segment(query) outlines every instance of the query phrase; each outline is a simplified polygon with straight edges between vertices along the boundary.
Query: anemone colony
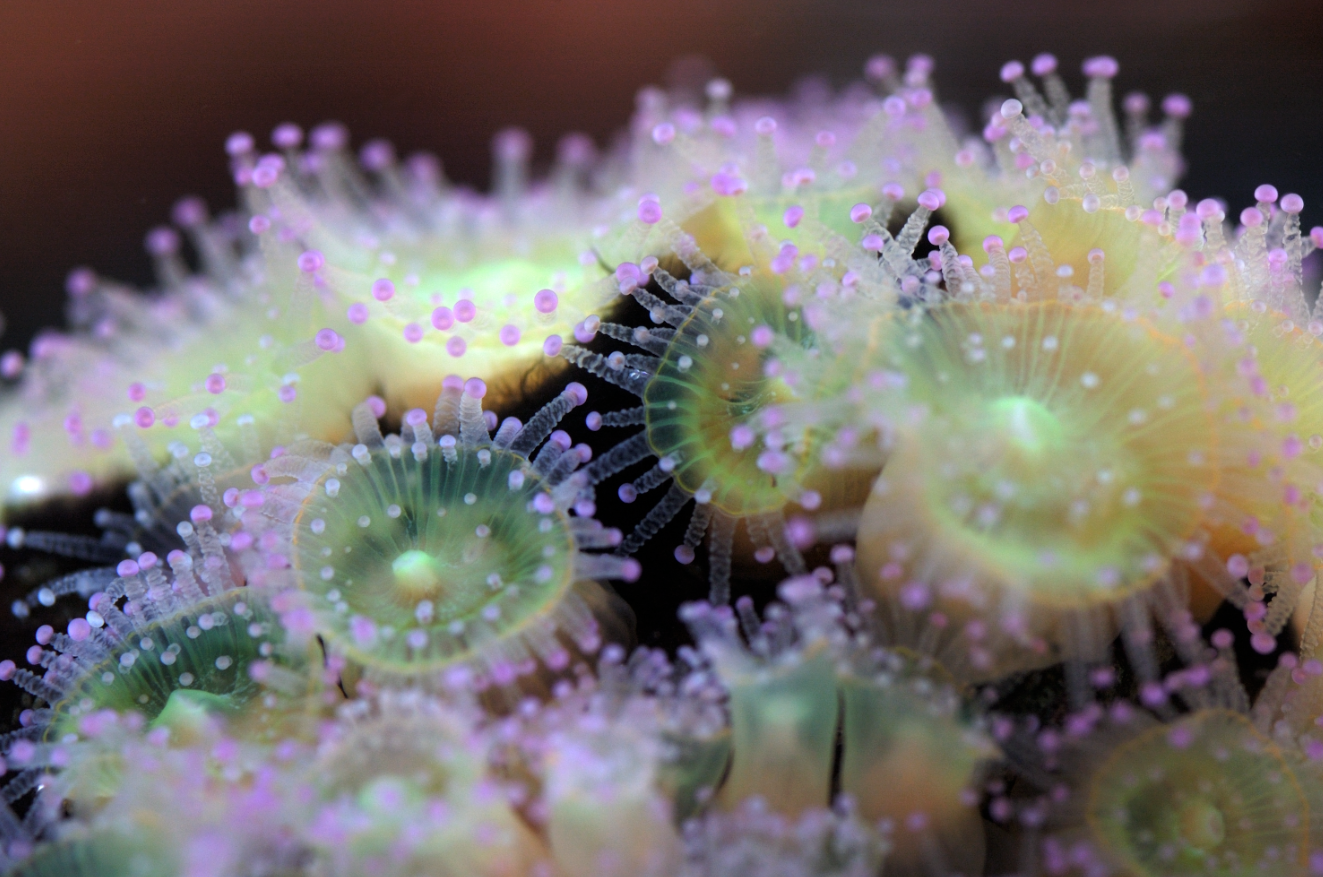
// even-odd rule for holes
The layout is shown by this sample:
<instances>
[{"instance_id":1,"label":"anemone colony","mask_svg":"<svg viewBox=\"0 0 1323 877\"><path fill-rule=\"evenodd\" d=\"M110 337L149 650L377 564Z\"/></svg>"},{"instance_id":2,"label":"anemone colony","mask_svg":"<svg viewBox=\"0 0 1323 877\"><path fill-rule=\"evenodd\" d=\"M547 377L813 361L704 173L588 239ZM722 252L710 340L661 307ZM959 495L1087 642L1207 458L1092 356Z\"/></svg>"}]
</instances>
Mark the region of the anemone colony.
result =
<instances>
[{"instance_id":1,"label":"anemone colony","mask_svg":"<svg viewBox=\"0 0 1323 877\"><path fill-rule=\"evenodd\" d=\"M1303 265L1323 231L1301 232L1302 198L1263 184L1240 212L1177 190L1185 97L1168 95L1157 123L1141 93L1113 108L1114 59L1086 60L1087 97L1073 101L1050 54L1000 71L1015 96L991 104L980 136L961 137L933 96L930 58L870 59L864 80L836 93L813 81L785 100L736 100L722 79L698 94L645 89L626 137L601 157L584 136L567 136L547 178L530 179L531 141L518 130L498 134L491 194L456 187L427 155L400 161L384 140L350 153L344 128L279 126L266 153L245 133L226 143L241 206L214 219L192 198L147 239L161 283L147 296L78 270L69 277L71 328L4 355L3 536L10 550L64 555L65 574L13 599L14 615L40 625L24 660L0 663L23 712L1 742L0 861L9 875L592 877L1323 874L1323 621L1314 580L1323 560L1323 321ZM99 537L23 526L51 507L125 484L128 503L95 513ZM694 585L708 597L679 607L687 645L636 648L634 614ZM10 556L11 582L34 578L31 553ZM669 620L642 616L645 637Z\"/></svg>"}]
</instances>

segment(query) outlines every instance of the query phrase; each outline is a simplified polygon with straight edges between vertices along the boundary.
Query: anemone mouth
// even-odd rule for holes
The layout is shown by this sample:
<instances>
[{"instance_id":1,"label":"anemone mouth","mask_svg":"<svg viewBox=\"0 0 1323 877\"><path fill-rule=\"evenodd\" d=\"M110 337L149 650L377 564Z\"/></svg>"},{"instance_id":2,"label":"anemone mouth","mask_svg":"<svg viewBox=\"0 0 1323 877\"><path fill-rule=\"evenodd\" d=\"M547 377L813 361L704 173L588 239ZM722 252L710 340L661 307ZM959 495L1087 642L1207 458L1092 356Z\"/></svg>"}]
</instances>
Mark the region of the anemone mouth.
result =
<instances>
[{"instance_id":1,"label":"anemone mouth","mask_svg":"<svg viewBox=\"0 0 1323 877\"><path fill-rule=\"evenodd\" d=\"M1118 747L1090 779L1086 817L1090 829L1108 855L1134 873L1148 875L1179 873L1247 873L1273 862L1303 868L1309 853L1307 796L1278 747L1254 729L1245 716L1224 710L1203 710L1171 724L1155 727Z\"/></svg>"},{"instance_id":2,"label":"anemone mouth","mask_svg":"<svg viewBox=\"0 0 1323 877\"><path fill-rule=\"evenodd\" d=\"M213 719L232 725L238 723L256 740L287 732L286 718L301 713L311 681L304 654L289 645L279 619L260 596L240 587L208 599L186 611L136 630L132 642L125 643L82 675L51 708L54 716L43 737L53 743L83 736L81 719L104 710L139 714L151 725L186 733L191 725Z\"/></svg>"},{"instance_id":3,"label":"anemone mouth","mask_svg":"<svg viewBox=\"0 0 1323 877\"><path fill-rule=\"evenodd\" d=\"M765 409L795 399L794 392L782 379L766 375L773 337L788 345L805 346L812 340L798 310L784 304L781 285L763 280L750 280L747 284L721 289L707 298L678 328L643 395L647 441L657 457L673 461L675 482L690 494L709 491L712 504L729 515L742 517L783 508L787 500L783 478L770 467L762 446L732 440L737 427L758 428L757 418ZM783 474L792 476L797 464ZM801 449L789 449L794 457Z\"/></svg>"},{"instance_id":4,"label":"anemone mouth","mask_svg":"<svg viewBox=\"0 0 1323 877\"><path fill-rule=\"evenodd\" d=\"M465 448L429 454L423 459L382 446L341 471L334 467L317 482L295 520L293 543L298 585L311 595L319 631L365 667L408 675L428 672L459 662L496 640L526 631L563 602L575 583L575 543L568 516L551 502L539 478L522 456L506 450Z\"/></svg>"},{"instance_id":5,"label":"anemone mouth","mask_svg":"<svg viewBox=\"0 0 1323 877\"><path fill-rule=\"evenodd\" d=\"M1035 603L1065 607L1109 603L1147 588L1163 574L1205 515L1201 499L1216 485L1215 436L1197 366L1176 342L1144 324L1093 308L1041 302L1033 305L949 304L934 309L897 348L893 365L906 377L908 418L894 453L865 508L859 538L869 554L940 569L952 578L1016 591Z\"/></svg>"},{"instance_id":6,"label":"anemone mouth","mask_svg":"<svg viewBox=\"0 0 1323 877\"><path fill-rule=\"evenodd\" d=\"M370 706L361 702L349 709L333 735L323 739L318 756L318 786L328 798L358 794L380 778L393 777L405 781L413 790L443 798L456 787L470 785L482 777L486 755L476 743L473 731L474 717L453 705L447 705L417 691L387 692Z\"/></svg>"}]
</instances>

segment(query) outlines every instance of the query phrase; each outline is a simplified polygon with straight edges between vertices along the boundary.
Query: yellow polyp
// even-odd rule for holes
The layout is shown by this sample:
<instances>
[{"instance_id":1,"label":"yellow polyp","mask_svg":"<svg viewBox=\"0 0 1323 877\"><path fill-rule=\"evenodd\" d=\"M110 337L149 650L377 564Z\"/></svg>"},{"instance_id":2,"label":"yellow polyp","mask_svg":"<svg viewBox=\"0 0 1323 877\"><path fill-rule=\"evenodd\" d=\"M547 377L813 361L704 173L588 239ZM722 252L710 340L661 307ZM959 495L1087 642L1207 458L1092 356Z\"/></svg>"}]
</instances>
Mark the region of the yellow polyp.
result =
<instances>
[{"instance_id":1,"label":"yellow polyp","mask_svg":"<svg viewBox=\"0 0 1323 877\"><path fill-rule=\"evenodd\" d=\"M899 427L893 451L860 516L857 547L861 583L887 599L919 600L919 608L941 610L957 629L961 619L978 618L994 630L1010 617L1015 648L994 649L1007 664L983 668L988 673L1054 662L1116 633L1106 609L1154 586L1205 517L1200 501L1216 483L1216 438L1197 364L1178 342L1148 324L1092 307L1044 304L943 304L914 325L914 334L891 350L886 365L903 376L907 387L891 401ZM1076 612L1090 612L1098 637L1077 635Z\"/></svg>"},{"instance_id":2,"label":"yellow polyp","mask_svg":"<svg viewBox=\"0 0 1323 877\"><path fill-rule=\"evenodd\" d=\"M982 248L983 240L990 235L996 235L1009 242L1017 233L1017 227L1011 222L994 220L993 213L999 207L1006 208L1006 197L1015 197L1009 193L1004 195L984 181L970 181L962 175L954 175L944 180L942 190L948 199L941 209L941 218L951 231L951 241L958 251L974 259L976 266L985 263L987 258Z\"/></svg>"},{"instance_id":3,"label":"yellow polyp","mask_svg":"<svg viewBox=\"0 0 1323 877\"><path fill-rule=\"evenodd\" d=\"M701 251L715 264L728 272L736 272L741 267L753 265L755 260L736 209L736 198L720 198L681 221L680 226L687 233L692 236Z\"/></svg>"},{"instance_id":4,"label":"yellow polyp","mask_svg":"<svg viewBox=\"0 0 1323 877\"><path fill-rule=\"evenodd\" d=\"M932 844L941 845L943 864L961 874L981 874L984 854L983 829L973 791L980 781L985 760L993 756L993 746L960 711L952 689L932 678L910 678L849 676L841 680L842 722L841 790L853 796L860 815L868 821L889 820L895 825L886 873L924 875ZM934 678L946 675L944 668L934 667Z\"/></svg>"},{"instance_id":5,"label":"yellow polyp","mask_svg":"<svg viewBox=\"0 0 1323 877\"><path fill-rule=\"evenodd\" d=\"M1141 239L1145 226L1129 220L1119 211L1102 209L1087 214L1077 201L1061 201L1055 204L1040 201L1030 212L1028 221L1038 232L1056 266L1069 265L1073 272L1071 280L1077 287L1086 288L1090 272L1089 252L1096 248L1104 252L1103 295L1112 295L1128 280L1138 264ZM1006 246L1012 247L1022 243L1018 233ZM981 240L976 251L981 252Z\"/></svg>"}]
</instances>

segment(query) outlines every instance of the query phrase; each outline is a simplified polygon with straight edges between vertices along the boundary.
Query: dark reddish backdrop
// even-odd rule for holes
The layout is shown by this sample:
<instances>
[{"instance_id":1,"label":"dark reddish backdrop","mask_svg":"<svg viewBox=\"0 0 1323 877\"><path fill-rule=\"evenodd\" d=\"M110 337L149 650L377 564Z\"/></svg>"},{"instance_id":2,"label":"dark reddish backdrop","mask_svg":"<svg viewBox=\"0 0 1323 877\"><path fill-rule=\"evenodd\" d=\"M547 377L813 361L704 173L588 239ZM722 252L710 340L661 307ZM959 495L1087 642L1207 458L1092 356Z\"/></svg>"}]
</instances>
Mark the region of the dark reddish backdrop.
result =
<instances>
[{"instance_id":1,"label":"dark reddish backdrop","mask_svg":"<svg viewBox=\"0 0 1323 877\"><path fill-rule=\"evenodd\" d=\"M117 2L78 0L58 4L6 3L0 10L0 306L11 323L0 347L25 346L35 328L60 320L63 275L77 263L140 284L151 279L141 237L182 193L198 192L217 205L231 200L220 143L239 127L262 135L287 118L306 124L338 117L359 137L389 136L405 149L427 148L440 153L452 178L479 185L487 179L489 135L500 126L517 123L531 130L545 159L558 133L579 128L602 140L624 123L638 87L659 80L677 55L704 54L744 92L782 90L801 74L820 70L839 82L854 76L869 53L926 51L936 56L941 96L973 110L995 89L1000 62L1052 49L1072 73L1084 55L1109 51L1122 61L1118 89L1182 90L1194 97L1187 186L1197 197L1220 192L1246 202L1255 183L1270 180L1307 197L1306 221L1323 222L1323 127L1317 120L1323 97L1323 20L1317 0L1110 0L1106 3L931 0L904 3L785 0L666 0L485 0L481 2Z\"/></svg>"}]
</instances>

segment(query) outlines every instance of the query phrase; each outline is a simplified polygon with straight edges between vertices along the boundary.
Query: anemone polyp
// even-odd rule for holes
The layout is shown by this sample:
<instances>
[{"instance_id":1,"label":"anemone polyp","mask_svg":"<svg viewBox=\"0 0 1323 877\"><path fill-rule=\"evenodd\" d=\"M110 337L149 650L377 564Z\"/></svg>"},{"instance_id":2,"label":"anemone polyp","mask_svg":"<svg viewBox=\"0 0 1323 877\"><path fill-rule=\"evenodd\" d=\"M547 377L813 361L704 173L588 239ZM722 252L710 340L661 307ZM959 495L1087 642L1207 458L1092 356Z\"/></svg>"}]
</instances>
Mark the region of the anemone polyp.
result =
<instances>
[{"instance_id":1,"label":"anemone polyp","mask_svg":"<svg viewBox=\"0 0 1323 877\"><path fill-rule=\"evenodd\" d=\"M571 336L586 317L610 305L614 286L592 251L594 226L610 224L609 199L591 198L586 177L595 160L592 144L582 135L569 136L550 180L530 182L531 137L515 129L500 132L493 141L494 192L483 197L450 185L433 155L414 155L400 162L386 140L365 143L357 160L348 149L348 133L332 122L312 129L304 147L302 133L281 145L282 155L259 155L250 137L233 157L236 178L244 187L250 208L265 224L267 237L296 241L301 251L288 255L353 324L344 332L349 346L363 345L392 412L430 403L439 389L439 379L455 367L487 381L496 400L515 400L533 381L554 378L556 361L542 355L547 340Z\"/></svg>"},{"instance_id":2,"label":"anemone polyp","mask_svg":"<svg viewBox=\"0 0 1323 877\"><path fill-rule=\"evenodd\" d=\"M179 862L175 853L140 836L107 831L66 838L43 845L39 850L7 872L15 877L170 877L178 873Z\"/></svg>"},{"instance_id":3,"label":"anemone polyp","mask_svg":"<svg viewBox=\"0 0 1323 877\"><path fill-rule=\"evenodd\" d=\"M657 457L657 465L618 490L621 499L632 503L640 494L669 483L670 488L621 545L622 552L635 552L667 524L693 498L696 507L675 558L688 564L706 533L711 533L708 560L712 600L728 601L732 547L737 523L744 521L761 563L777 557L792 574L805 570L799 550L786 535L783 510L792 503L816 510L822 497L803 485L814 469L809 445L774 432L760 435L763 412L797 396L800 390L778 374L775 353L813 348L815 336L804 320L800 300L816 282L836 287L835 264L822 267L818 259L742 268L736 275L720 269L697 249L693 238L676 229L671 247L690 267L689 279L681 281L656 265L623 265L621 288L649 311L653 321L671 328L635 328L603 322L598 331L648 352L643 354L615 351L605 356L576 345L565 345L560 355L598 376L637 395L643 404L636 408L589 416L589 427L642 425L644 430L611 449L587 468L589 479L595 484L648 457ZM654 295L647 287L654 280L673 301ZM764 233L750 237L755 245L770 245Z\"/></svg>"},{"instance_id":4,"label":"anemone polyp","mask_svg":"<svg viewBox=\"0 0 1323 877\"><path fill-rule=\"evenodd\" d=\"M349 877L376 863L390 862L388 874L459 873L496 877L529 873L536 863L549 858L544 844L511 806L511 795L488 771L491 738L480 731L479 714L473 707L443 702L418 690L384 691L374 699L357 701L341 706L335 723L326 723L312 765L317 811L309 837L320 871Z\"/></svg>"},{"instance_id":5,"label":"anemone polyp","mask_svg":"<svg viewBox=\"0 0 1323 877\"><path fill-rule=\"evenodd\" d=\"M1155 727L1120 746L1095 772L1088 791L1087 820L1101 857L1137 874L1235 873L1264 867L1271 873L1303 873L1308 860L1310 827L1308 800L1297 777L1276 745L1256 731L1243 716L1223 710L1204 710L1163 726Z\"/></svg>"},{"instance_id":6,"label":"anemone polyp","mask_svg":"<svg viewBox=\"0 0 1323 877\"><path fill-rule=\"evenodd\" d=\"M184 199L175 209L175 223L188 232L202 263L196 272L183 262L179 233L164 227L149 235L148 247L157 263L159 290L142 295L79 268L69 277L71 332L42 334L34 343L31 362L16 371L17 384L0 397L0 425L7 447L0 464L0 506L8 509L59 496L81 497L126 477L145 459L159 461L199 417L228 441L236 443L251 435L270 445L297 431L320 439L338 439L348 428L345 409L372 389L362 350L345 349L342 333L350 325L342 316L326 311L308 279L273 256L268 263L253 234L232 213L212 220L198 199ZM271 252L286 252L285 245L272 242Z\"/></svg>"},{"instance_id":7,"label":"anemone polyp","mask_svg":"<svg viewBox=\"0 0 1323 877\"><path fill-rule=\"evenodd\" d=\"M586 457L584 446L571 447L568 437L552 429L563 416L586 398L586 390L573 383L525 425L510 417L492 439L482 405L485 382L448 377L431 420L420 408L405 414L405 434L382 437L373 412L363 405L354 413L358 445L291 452L267 465L277 519L289 526L290 581L302 594L314 630L362 669L393 678L448 678L451 670L477 677L473 684L509 685L541 663L553 670L563 670L577 653L593 653L619 620L610 593L593 579L637 576L637 561L583 551L618 544L619 531L605 529L590 517L592 503L576 470Z\"/></svg>"},{"instance_id":8,"label":"anemone polyp","mask_svg":"<svg viewBox=\"0 0 1323 877\"><path fill-rule=\"evenodd\" d=\"M1156 197L1166 196L1185 168L1181 155L1182 123L1190 112L1190 101L1182 95L1169 95L1162 103L1163 117L1159 125L1150 123L1150 100L1140 92L1126 96L1124 120L1118 120L1113 103L1112 82L1120 69L1114 58L1090 58L1083 65L1088 84L1085 100L1072 100L1052 55L1042 54L1029 66L1013 60L1002 67L1002 80L1013 86L1017 96L992 108L980 137L958 138L935 98L927 64L907 70L907 88L888 98L884 110L907 172L950 195L946 210L957 246L981 262L986 257L977 249L986 236L1012 237L1017 224L1012 205L1031 205L1036 220L1054 228L1044 235L1050 246L1067 243L1056 261L1072 265L1080 276L1087 274L1086 252L1095 246L1109 250L1109 292L1135 267L1133 244L1140 228L1134 224ZM1028 72L1040 78L1044 91L1033 85Z\"/></svg>"},{"instance_id":9,"label":"anemone polyp","mask_svg":"<svg viewBox=\"0 0 1323 877\"><path fill-rule=\"evenodd\" d=\"M1054 654L1079 648L1063 620L1073 612L1087 614L1139 597L1162 578L1203 517L1202 499L1216 484L1215 437L1196 365L1178 343L1143 322L1099 309L1052 303L1026 306L950 304L937 307L913 321L887 350L904 389L894 409L900 438L865 508L858 532L863 586L919 613L962 606L957 615L979 614L989 624ZM1111 639L1104 630L1095 646Z\"/></svg>"},{"instance_id":10,"label":"anemone polyp","mask_svg":"<svg viewBox=\"0 0 1323 877\"><path fill-rule=\"evenodd\" d=\"M978 813L979 785L994 751L973 705L963 700L944 668L909 651L883 649L848 603L845 587L824 588L821 578L807 576L784 581L779 592L786 604L772 604L760 621L746 596L732 608L693 603L681 611L729 697L732 762L715 800L724 811L737 813L752 803L787 816L800 816L826 807L836 775L851 814L865 824L891 826L888 870L899 874L978 873L982 867L981 821Z\"/></svg>"},{"instance_id":11,"label":"anemone polyp","mask_svg":"<svg viewBox=\"0 0 1323 877\"><path fill-rule=\"evenodd\" d=\"M995 750L971 706L964 701L942 667L903 650L859 654L838 666L841 705L841 790L853 797L859 816L870 821L888 819L896 826L887 865L888 873L924 875L935 866L950 873L971 874L982 872L984 844L977 841L983 830L977 807L980 784Z\"/></svg>"},{"instance_id":12,"label":"anemone polyp","mask_svg":"<svg viewBox=\"0 0 1323 877\"><path fill-rule=\"evenodd\" d=\"M308 661L307 646L289 638L263 595L238 588L200 601L167 617L154 617L149 602L125 612L116 606L113 591L97 595L86 618L75 618L67 633L42 632L28 658L46 671L40 676L4 661L0 674L47 702L4 752L8 763L19 770L6 787L8 795L33 785L46 771L62 771L56 780L44 779L47 799L54 793L80 807L95 806L112 794L125 768L114 756L116 733L125 730L164 734L173 745L185 745L219 728L252 741L270 744L307 731L302 724L316 710L315 677Z\"/></svg>"}]
</instances>

